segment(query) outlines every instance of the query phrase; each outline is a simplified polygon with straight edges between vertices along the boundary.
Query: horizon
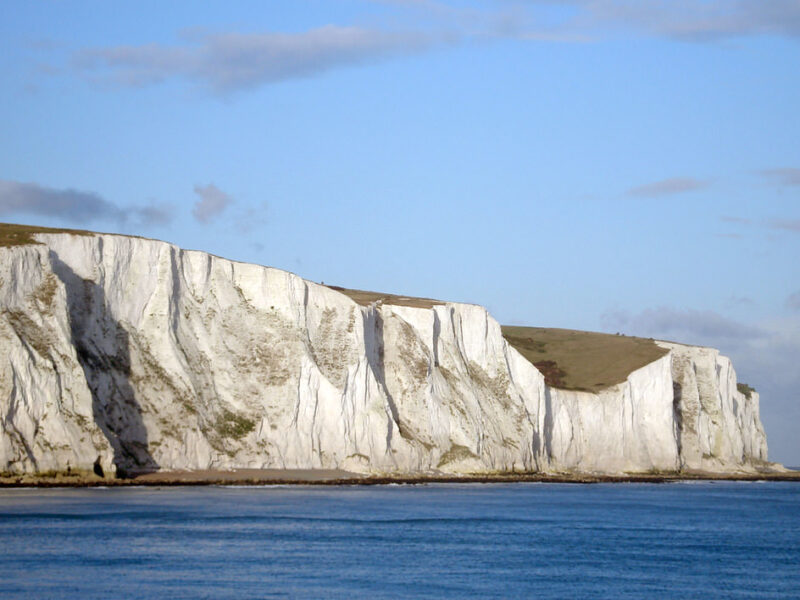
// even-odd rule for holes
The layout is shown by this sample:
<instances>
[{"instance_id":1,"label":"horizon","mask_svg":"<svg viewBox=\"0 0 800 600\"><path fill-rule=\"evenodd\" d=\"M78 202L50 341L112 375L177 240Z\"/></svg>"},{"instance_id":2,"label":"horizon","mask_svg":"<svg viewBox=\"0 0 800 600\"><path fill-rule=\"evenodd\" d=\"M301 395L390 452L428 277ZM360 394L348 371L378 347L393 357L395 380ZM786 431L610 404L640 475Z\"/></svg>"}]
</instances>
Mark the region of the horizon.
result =
<instances>
[{"instance_id":1,"label":"horizon","mask_svg":"<svg viewBox=\"0 0 800 600\"><path fill-rule=\"evenodd\" d=\"M800 144L800 81L794 75L800 54L800 4L792 0L679 3L575 0L569 1L308 0L284 3L212 2L195 7L125 2L112 5L7 2L0 28L3 122L0 126L0 221L151 237L234 260L285 269L313 281L355 288L481 304L501 323L624 334L715 347L732 359L740 381L757 389L772 460L800 466L800 402Z\"/></svg>"}]
</instances>

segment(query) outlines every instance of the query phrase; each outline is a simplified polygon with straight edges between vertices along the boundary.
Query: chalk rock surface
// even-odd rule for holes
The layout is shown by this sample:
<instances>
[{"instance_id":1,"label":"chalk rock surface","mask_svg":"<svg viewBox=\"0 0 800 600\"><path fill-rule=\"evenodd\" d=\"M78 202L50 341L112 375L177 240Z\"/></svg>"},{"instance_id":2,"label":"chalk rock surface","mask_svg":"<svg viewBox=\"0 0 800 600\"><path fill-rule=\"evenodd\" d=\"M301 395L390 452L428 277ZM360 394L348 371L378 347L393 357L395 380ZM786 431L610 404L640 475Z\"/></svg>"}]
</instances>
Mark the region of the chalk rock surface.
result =
<instances>
[{"instance_id":1,"label":"chalk rock surface","mask_svg":"<svg viewBox=\"0 0 800 600\"><path fill-rule=\"evenodd\" d=\"M480 306L448 302L422 308L377 302L363 307L342 293L281 270L231 261L157 241L116 235L46 234L36 234L37 243L0 248L0 471L23 472L92 468L96 461L108 474L159 470L257 468L338 469L374 473L578 472L613 473L701 469L723 473L760 469L767 459L766 439L758 415L758 396L738 393L731 362L713 349L667 344L670 353L630 374L625 382L595 394L550 388L541 373L503 338L499 324Z\"/></svg>"}]
</instances>

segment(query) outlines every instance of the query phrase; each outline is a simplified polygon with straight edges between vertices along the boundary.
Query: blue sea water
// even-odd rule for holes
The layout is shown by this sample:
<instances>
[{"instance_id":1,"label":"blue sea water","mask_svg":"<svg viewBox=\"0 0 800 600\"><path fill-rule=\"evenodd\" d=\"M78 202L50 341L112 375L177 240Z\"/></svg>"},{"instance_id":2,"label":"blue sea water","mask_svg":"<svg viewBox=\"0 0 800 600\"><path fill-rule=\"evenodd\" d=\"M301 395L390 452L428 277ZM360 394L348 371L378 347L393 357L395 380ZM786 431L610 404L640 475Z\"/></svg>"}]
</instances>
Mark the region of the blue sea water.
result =
<instances>
[{"instance_id":1,"label":"blue sea water","mask_svg":"<svg viewBox=\"0 0 800 600\"><path fill-rule=\"evenodd\" d=\"M309 486L0 490L0 595L4 598L442 598L800 598L800 483L705 482L701 483L576 485L536 483L357 487L319 487Z\"/></svg>"}]
</instances>

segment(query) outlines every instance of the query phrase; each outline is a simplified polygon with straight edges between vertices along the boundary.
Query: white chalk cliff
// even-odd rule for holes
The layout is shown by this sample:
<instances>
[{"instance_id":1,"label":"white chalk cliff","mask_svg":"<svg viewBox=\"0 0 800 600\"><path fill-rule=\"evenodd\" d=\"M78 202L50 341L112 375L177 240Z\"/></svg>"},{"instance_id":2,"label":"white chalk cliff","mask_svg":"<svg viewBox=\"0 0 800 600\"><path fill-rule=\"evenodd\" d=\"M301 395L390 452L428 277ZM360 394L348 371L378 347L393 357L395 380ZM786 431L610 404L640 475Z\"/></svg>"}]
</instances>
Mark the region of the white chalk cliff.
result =
<instances>
[{"instance_id":1,"label":"white chalk cliff","mask_svg":"<svg viewBox=\"0 0 800 600\"><path fill-rule=\"evenodd\" d=\"M765 467L767 444L758 413L758 395L738 393L731 363L714 349L667 344L670 353L630 374L625 382L595 394L548 387L542 374L503 338L499 324L480 306L447 302L426 309L378 303L363 307L341 293L278 269L234 262L157 241L114 235L45 234L34 236L39 243L0 248L0 471L23 472L92 468L98 456L106 473L151 470L255 468L337 468L370 473L564 472L609 473L693 470L736 473Z\"/></svg>"}]
</instances>

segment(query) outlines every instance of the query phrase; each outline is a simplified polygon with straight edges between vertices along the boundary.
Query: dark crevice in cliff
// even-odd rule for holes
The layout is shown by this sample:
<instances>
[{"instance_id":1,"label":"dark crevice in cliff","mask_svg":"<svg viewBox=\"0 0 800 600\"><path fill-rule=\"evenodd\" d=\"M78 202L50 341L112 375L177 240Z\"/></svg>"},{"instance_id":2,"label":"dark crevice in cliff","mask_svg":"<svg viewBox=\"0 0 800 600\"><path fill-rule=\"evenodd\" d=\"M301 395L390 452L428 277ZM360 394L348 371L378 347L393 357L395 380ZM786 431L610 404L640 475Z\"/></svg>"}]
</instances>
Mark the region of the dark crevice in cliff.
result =
<instances>
[{"instance_id":1,"label":"dark crevice in cliff","mask_svg":"<svg viewBox=\"0 0 800 600\"><path fill-rule=\"evenodd\" d=\"M391 418L399 430L401 426L396 405L393 398L388 389L386 382L384 355L383 319L378 307L371 307L364 313L364 326L365 348L369 366L381 390L386 398ZM389 424L387 436L387 447L391 447L392 426Z\"/></svg>"},{"instance_id":2,"label":"dark crevice in cliff","mask_svg":"<svg viewBox=\"0 0 800 600\"><path fill-rule=\"evenodd\" d=\"M553 410L551 394L552 394L550 387L545 385L545 407L544 430L544 445L545 455L548 461L551 460L554 455L552 445L554 424L553 417Z\"/></svg>"},{"instance_id":3,"label":"dark crevice in cliff","mask_svg":"<svg viewBox=\"0 0 800 600\"><path fill-rule=\"evenodd\" d=\"M673 380L673 412L674 418L675 436L677 447L677 452L680 468L683 468L683 457L682 440L683 422L682 399L682 386L677 380Z\"/></svg>"},{"instance_id":4,"label":"dark crevice in cliff","mask_svg":"<svg viewBox=\"0 0 800 600\"><path fill-rule=\"evenodd\" d=\"M440 319L438 313L434 307L433 312L433 316L434 320L433 325L433 337L432 341L433 351L433 367L437 368L440 366L439 363L438 349L440 334L441 336L441 324Z\"/></svg>"},{"instance_id":5,"label":"dark crevice in cliff","mask_svg":"<svg viewBox=\"0 0 800 600\"><path fill-rule=\"evenodd\" d=\"M104 289L94 282L80 277L51 250L50 257L53 270L64 284L66 292L72 341L92 395L92 405L94 421L107 439L114 452L113 461L119 477L123 477L157 471L159 466L149 452L147 431L143 421L142 410L131 382L131 344L129 332L108 313Z\"/></svg>"}]
</instances>

